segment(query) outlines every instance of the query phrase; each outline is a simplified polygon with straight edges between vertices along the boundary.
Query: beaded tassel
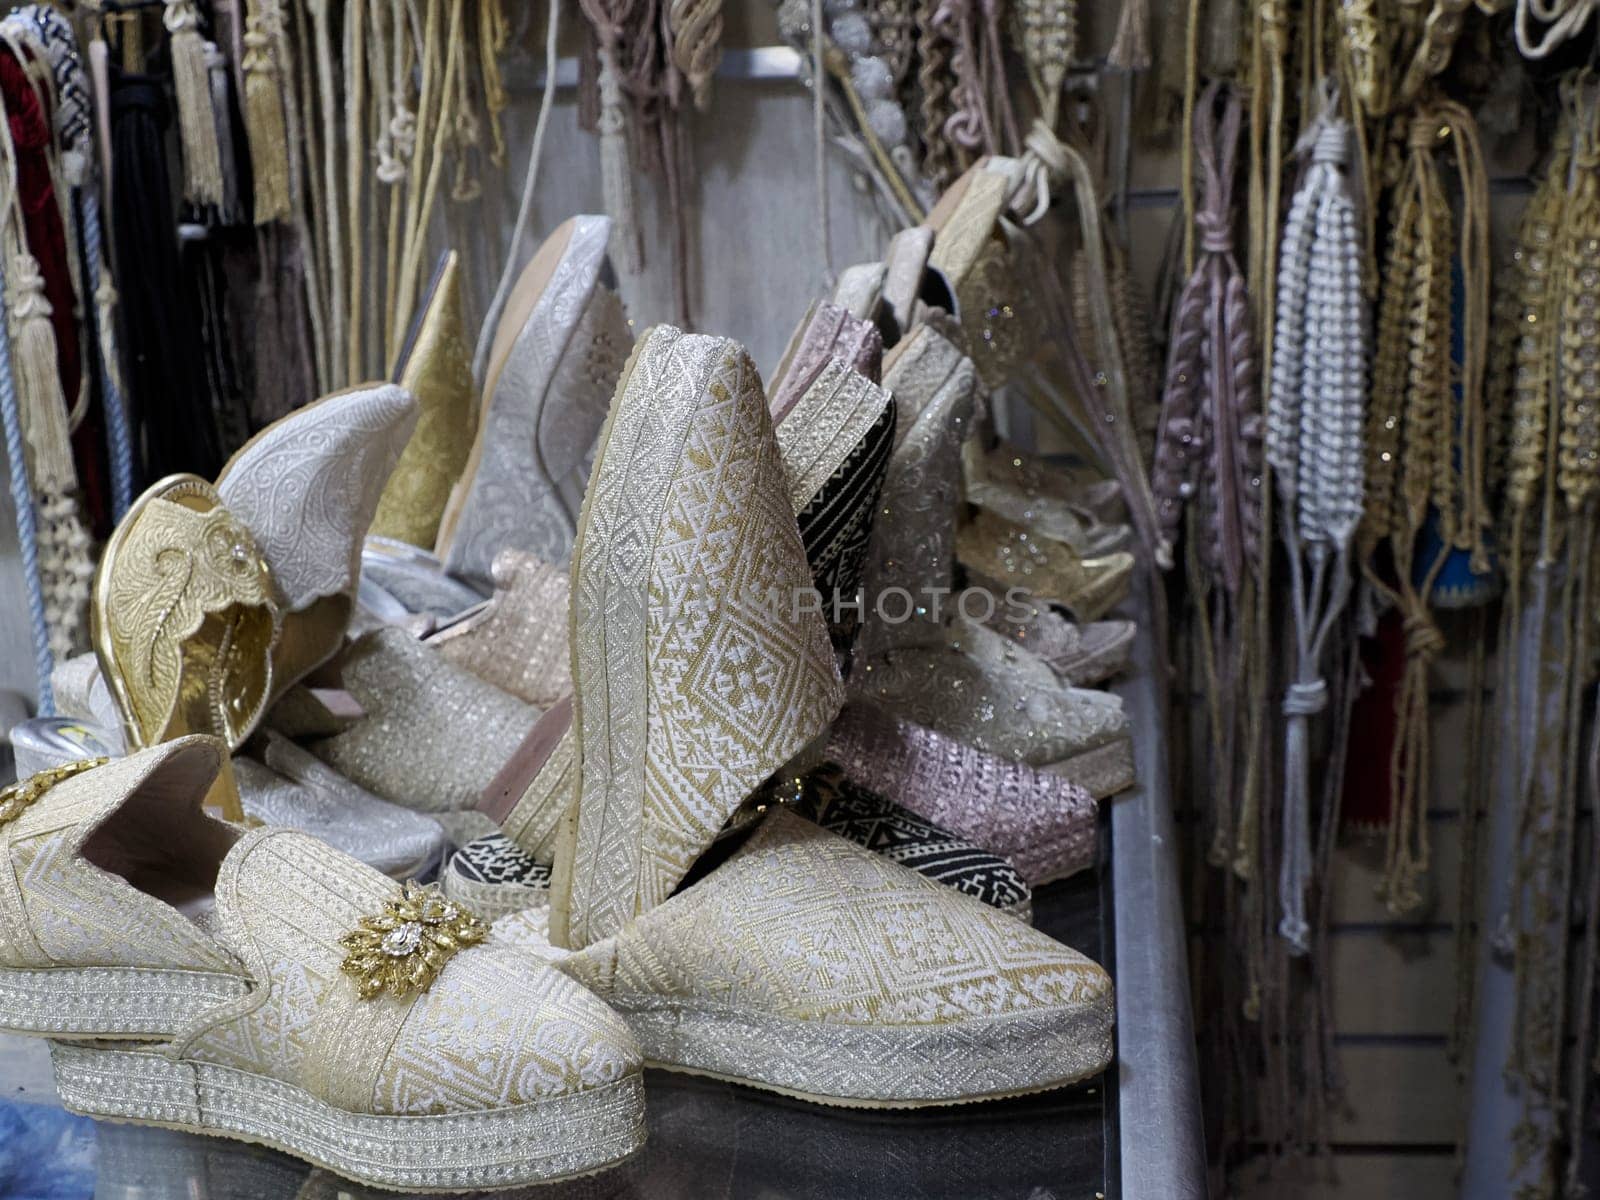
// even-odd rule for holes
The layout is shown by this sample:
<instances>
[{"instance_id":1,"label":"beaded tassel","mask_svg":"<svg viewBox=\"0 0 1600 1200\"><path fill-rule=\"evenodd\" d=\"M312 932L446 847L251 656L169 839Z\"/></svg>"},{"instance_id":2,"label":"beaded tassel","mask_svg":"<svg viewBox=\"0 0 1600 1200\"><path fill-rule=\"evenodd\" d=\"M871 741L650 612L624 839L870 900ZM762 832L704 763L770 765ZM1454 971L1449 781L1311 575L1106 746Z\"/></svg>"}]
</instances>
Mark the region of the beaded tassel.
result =
<instances>
[{"instance_id":1,"label":"beaded tassel","mask_svg":"<svg viewBox=\"0 0 1600 1200\"><path fill-rule=\"evenodd\" d=\"M1311 165L1289 208L1280 254L1275 331L1265 450L1282 504L1283 535L1288 553L1297 657L1294 678L1282 702L1286 723L1283 835L1279 888L1282 916L1278 929L1295 954L1310 950L1304 899L1312 868L1308 720L1324 710L1328 693L1320 664L1325 644L1349 597L1352 580L1348 557L1363 503L1362 418L1365 401L1366 361L1357 210L1345 173L1350 157L1350 126L1336 116L1336 96L1325 90L1323 114L1308 133Z\"/></svg>"}]
</instances>

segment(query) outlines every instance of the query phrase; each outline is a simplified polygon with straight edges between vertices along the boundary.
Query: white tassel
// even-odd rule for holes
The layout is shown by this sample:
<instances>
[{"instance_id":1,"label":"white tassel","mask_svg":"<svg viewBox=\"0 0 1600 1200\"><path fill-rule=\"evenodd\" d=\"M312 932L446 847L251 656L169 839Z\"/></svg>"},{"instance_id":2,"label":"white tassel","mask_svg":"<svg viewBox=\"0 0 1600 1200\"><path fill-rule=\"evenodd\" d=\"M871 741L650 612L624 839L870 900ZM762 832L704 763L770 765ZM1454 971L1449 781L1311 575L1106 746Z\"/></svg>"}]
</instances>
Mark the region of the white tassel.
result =
<instances>
[{"instance_id":1,"label":"white tassel","mask_svg":"<svg viewBox=\"0 0 1600 1200\"><path fill-rule=\"evenodd\" d=\"M181 145L185 177L185 197L196 204L219 204L223 197L221 162L206 59L206 45L199 32L199 16L193 0L166 0L163 22L170 36L170 51L179 117Z\"/></svg>"},{"instance_id":2,"label":"white tassel","mask_svg":"<svg viewBox=\"0 0 1600 1200\"><path fill-rule=\"evenodd\" d=\"M1108 64L1121 70L1136 72L1147 70L1151 65L1149 0L1124 0L1113 44L1107 55Z\"/></svg>"},{"instance_id":3,"label":"white tassel","mask_svg":"<svg viewBox=\"0 0 1600 1200\"><path fill-rule=\"evenodd\" d=\"M613 51L604 47L600 52L600 72L598 82L601 106L598 124L603 191L607 211L613 222L612 246L617 266L627 274L637 274L644 264L627 134L625 109Z\"/></svg>"},{"instance_id":4,"label":"white tassel","mask_svg":"<svg viewBox=\"0 0 1600 1200\"><path fill-rule=\"evenodd\" d=\"M24 251L8 263L8 302L15 382L31 459L34 488L40 492L68 492L78 484L70 443L67 402L60 381L57 346L50 318L53 311L44 291L44 281L36 260Z\"/></svg>"}]
</instances>

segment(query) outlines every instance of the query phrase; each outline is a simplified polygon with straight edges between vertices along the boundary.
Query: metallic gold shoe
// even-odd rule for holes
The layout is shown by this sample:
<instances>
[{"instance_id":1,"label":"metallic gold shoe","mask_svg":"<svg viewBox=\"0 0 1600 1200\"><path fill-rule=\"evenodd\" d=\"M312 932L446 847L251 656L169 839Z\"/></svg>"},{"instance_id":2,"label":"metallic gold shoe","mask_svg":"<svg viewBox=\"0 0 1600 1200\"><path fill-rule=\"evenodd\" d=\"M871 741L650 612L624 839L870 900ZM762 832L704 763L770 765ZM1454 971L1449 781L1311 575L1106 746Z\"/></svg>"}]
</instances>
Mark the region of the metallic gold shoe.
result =
<instances>
[{"instance_id":1,"label":"metallic gold shoe","mask_svg":"<svg viewBox=\"0 0 1600 1200\"><path fill-rule=\"evenodd\" d=\"M226 748L213 738L184 738L101 766L78 764L0 792L0 857L15 886L0 954L0 1021L9 1031L49 1037L58 1095L69 1110L97 1118L151 1124L267 1145L366 1184L408 1191L487 1189L547 1181L600 1170L638 1151L645 1134L639 1049L622 1019L571 979L488 937L486 923L433 889L402 886L306 834L267 827L247 833L204 815L199 804L226 761Z\"/></svg>"},{"instance_id":2,"label":"metallic gold shoe","mask_svg":"<svg viewBox=\"0 0 1600 1200\"><path fill-rule=\"evenodd\" d=\"M515 285L499 320L487 370L479 426L466 469L451 496L439 531L438 552L451 572L487 589L495 556L506 547L528 551L549 562L564 565L570 555L592 447L633 336L620 301L607 284L606 247L612 223L603 216L577 216L564 223L544 242Z\"/></svg>"},{"instance_id":3,"label":"metallic gold shoe","mask_svg":"<svg viewBox=\"0 0 1600 1200\"><path fill-rule=\"evenodd\" d=\"M214 734L236 749L250 734L263 714L274 686L273 650L280 634L281 612L274 583L251 532L211 485L194 476L176 475L157 482L136 501L110 537L95 575L91 626L98 667L116 705L126 745L132 750L193 733Z\"/></svg>"},{"instance_id":4,"label":"metallic gold shoe","mask_svg":"<svg viewBox=\"0 0 1600 1200\"><path fill-rule=\"evenodd\" d=\"M556 846L551 932L561 942L579 947L607 936L669 896L732 813L758 785L825 730L843 700L838 672L821 615L793 607L812 582L759 375L743 349L728 339L691 335L663 325L643 336L624 372L598 449L573 553L572 620L576 802Z\"/></svg>"},{"instance_id":5,"label":"metallic gold shoe","mask_svg":"<svg viewBox=\"0 0 1600 1200\"><path fill-rule=\"evenodd\" d=\"M962 524L956 534L956 556L964 567L1009 589L1020 589L1037 601L1057 604L1070 610L1081 623L1094 622L1128 596L1135 560L1130 553L1120 552L1094 557L1081 557L1067 544L1036 534L980 508L971 520Z\"/></svg>"},{"instance_id":6,"label":"metallic gold shoe","mask_svg":"<svg viewBox=\"0 0 1600 1200\"><path fill-rule=\"evenodd\" d=\"M398 384L415 397L419 410L418 422L382 492L370 529L371 536L395 539L432 551L447 500L469 457L477 421L476 396L462 306L459 256L452 250L441 261L426 302L403 350L396 374Z\"/></svg>"},{"instance_id":7,"label":"metallic gold shoe","mask_svg":"<svg viewBox=\"0 0 1600 1200\"><path fill-rule=\"evenodd\" d=\"M1133 536L1129 524L1104 520L1094 508L1095 501L1104 504L1107 493L1103 486L1086 489L1082 501L1062 497L1042 489L1028 489L989 475L990 458L971 440L963 448L964 497L967 501L1031 532L1066 544L1082 555L1090 557L1126 549ZM1115 482L1108 481L1112 503L1121 493ZM1022 475L1020 456L1011 460L1019 465L1011 473L1012 477Z\"/></svg>"},{"instance_id":8,"label":"metallic gold shoe","mask_svg":"<svg viewBox=\"0 0 1600 1200\"><path fill-rule=\"evenodd\" d=\"M1113 988L1108 974L1091 960L1019 921L778 808L771 811L728 860L609 937L573 954L550 947L545 909L533 908L496 922L495 936L546 959L602 996L629 1021L650 1064L705 1075L829 1105L902 1108L996 1099L1057 1088L1100 1073L1112 1060Z\"/></svg>"},{"instance_id":9,"label":"metallic gold shoe","mask_svg":"<svg viewBox=\"0 0 1600 1200\"><path fill-rule=\"evenodd\" d=\"M493 596L431 634L425 642L454 665L544 711L572 691L568 626L569 582L567 572L524 551L506 548L497 555L491 571L496 590Z\"/></svg>"},{"instance_id":10,"label":"metallic gold shoe","mask_svg":"<svg viewBox=\"0 0 1600 1200\"><path fill-rule=\"evenodd\" d=\"M217 480L216 493L256 538L283 603L283 631L273 653L275 696L332 657L342 645L355 604L363 542L385 485L417 421L417 405L408 392L393 384L368 384L332 394L286 416L256 434L227 462Z\"/></svg>"}]
</instances>

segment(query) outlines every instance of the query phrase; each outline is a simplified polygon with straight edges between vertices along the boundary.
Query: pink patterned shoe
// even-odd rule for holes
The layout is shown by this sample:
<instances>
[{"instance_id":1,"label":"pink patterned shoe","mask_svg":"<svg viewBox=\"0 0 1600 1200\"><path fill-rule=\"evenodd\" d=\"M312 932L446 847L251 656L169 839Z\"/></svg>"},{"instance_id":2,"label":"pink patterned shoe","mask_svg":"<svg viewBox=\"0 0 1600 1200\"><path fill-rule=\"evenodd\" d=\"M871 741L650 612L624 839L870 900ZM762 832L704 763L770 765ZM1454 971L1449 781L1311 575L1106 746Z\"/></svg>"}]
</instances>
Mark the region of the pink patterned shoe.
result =
<instances>
[{"instance_id":1,"label":"pink patterned shoe","mask_svg":"<svg viewBox=\"0 0 1600 1200\"><path fill-rule=\"evenodd\" d=\"M838 305L823 301L809 312L791 340L769 386L769 405L774 425L781 424L789 412L808 391L830 361L836 358L874 384L880 380L883 351L882 336L870 322L855 317Z\"/></svg>"},{"instance_id":2,"label":"pink patterned shoe","mask_svg":"<svg viewBox=\"0 0 1600 1200\"><path fill-rule=\"evenodd\" d=\"M1087 790L1058 775L1006 760L906 720L896 718L872 706L852 702L832 727L826 754L850 780L991 851L1010 859L1032 886L1062 878L1093 865L1097 846L1097 805Z\"/></svg>"}]
</instances>

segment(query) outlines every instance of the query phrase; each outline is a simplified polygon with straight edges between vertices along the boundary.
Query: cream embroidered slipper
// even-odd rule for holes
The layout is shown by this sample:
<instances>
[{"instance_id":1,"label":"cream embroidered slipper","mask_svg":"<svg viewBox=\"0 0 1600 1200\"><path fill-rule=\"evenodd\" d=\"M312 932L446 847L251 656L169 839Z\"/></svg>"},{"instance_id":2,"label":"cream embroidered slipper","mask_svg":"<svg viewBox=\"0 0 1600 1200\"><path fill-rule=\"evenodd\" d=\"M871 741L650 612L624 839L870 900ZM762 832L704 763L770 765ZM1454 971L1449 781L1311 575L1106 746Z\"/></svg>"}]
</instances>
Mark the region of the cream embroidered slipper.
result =
<instances>
[{"instance_id":1,"label":"cream embroidered slipper","mask_svg":"<svg viewBox=\"0 0 1600 1200\"><path fill-rule=\"evenodd\" d=\"M393 384L376 384L335 393L288 415L256 434L226 463L216 482L217 494L255 536L284 603L283 633L273 652L275 697L338 652L354 608L363 542L385 485L417 421L417 405L408 392Z\"/></svg>"},{"instance_id":2,"label":"cream embroidered slipper","mask_svg":"<svg viewBox=\"0 0 1600 1200\"><path fill-rule=\"evenodd\" d=\"M486 374L479 428L465 472L451 495L441 526L437 549L451 572L486 588L495 555L506 546L528 551L552 563L566 564L572 546L591 450L632 337L620 300L606 283L610 220L599 216L576 216L556 228L519 277L498 323Z\"/></svg>"},{"instance_id":3,"label":"cream embroidered slipper","mask_svg":"<svg viewBox=\"0 0 1600 1200\"><path fill-rule=\"evenodd\" d=\"M11 1031L50 1037L58 1094L73 1112L259 1142L371 1185L417 1192L511 1187L593 1172L627 1158L645 1136L639 1050L621 1019L582 987L520 951L488 942L480 919L430 888L403 887L303 833L267 828L248 833L203 815L199 803L224 762L225 748L212 738L184 738L103 766L67 768L7 790L0 799L0 849L12 888L0 940L0 1021Z\"/></svg>"},{"instance_id":4,"label":"cream embroidered slipper","mask_svg":"<svg viewBox=\"0 0 1600 1200\"><path fill-rule=\"evenodd\" d=\"M798 605L812 583L758 372L738 343L661 326L643 336L623 374L597 453L573 551L571 621L576 801L557 841L550 927L558 942L579 947L611 934L670 895L737 807L768 777L825 730L842 703L842 686L821 614Z\"/></svg>"},{"instance_id":5,"label":"cream embroidered slipper","mask_svg":"<svg viewBox=\"0 0 1600 1200\"><path fill-rule=\"evenodd\" d=\"M1098 1074L1113 1060L1114 989L1106 972L1088 958L1008 916L778 808L727 861L606 939L573 954L550 947L545 909L533 908L496 922L493 935L547 959L600 995L628 1019L650 1065L729 1080L821 1103L873 1107L912 1107L992 1099L1053 1089Z\"/></svg>"},{"instance_id":6,"label":"cream embroidered slipper","mask_svg":"<svg viewBox=\"0 0 1600 1200\"><path fill-rule=\"evenodd\" d=\"M207 482L190 475L174 475L155 483L137 500L113 532L102 555L94 581L91 629L99 670L116 705L127 747L136 749L190 733L214 734L236 749L260 720L274 687L273 652L282 620L274 583L250 530Z\"/></svg>"}]
</instances>

